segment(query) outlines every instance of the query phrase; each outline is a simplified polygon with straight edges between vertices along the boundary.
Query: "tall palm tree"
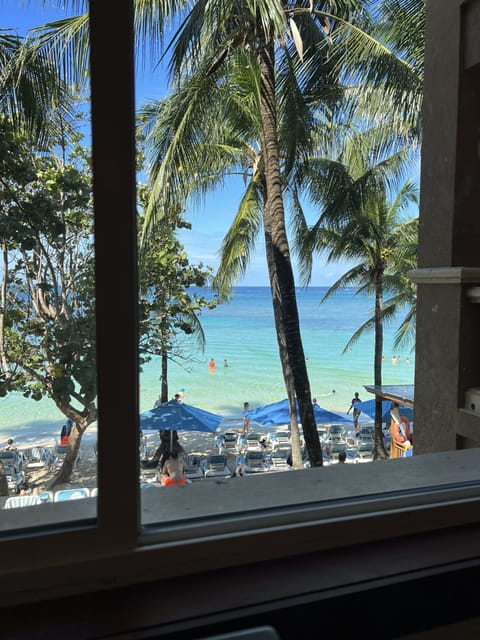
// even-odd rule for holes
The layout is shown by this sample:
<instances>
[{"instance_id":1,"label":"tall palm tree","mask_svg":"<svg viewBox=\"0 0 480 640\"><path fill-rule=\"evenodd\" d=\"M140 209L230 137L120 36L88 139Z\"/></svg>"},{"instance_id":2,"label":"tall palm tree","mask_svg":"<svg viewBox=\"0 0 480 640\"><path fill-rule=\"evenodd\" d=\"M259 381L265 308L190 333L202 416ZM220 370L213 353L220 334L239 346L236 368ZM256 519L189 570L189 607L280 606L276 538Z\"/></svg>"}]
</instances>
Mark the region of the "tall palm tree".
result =
<instances>
[{"instance_id":1,"label":"tall palm tree","mask_svg":"<svg viewBox=\"0 0 480 640\"><path fill-rule=\"evenodd\" d=\"M250 134L254 133L256 142L252 187L243 205L261 203L261 214L279 350L289 402L292 424L296 421L295 396L298 401L300 416L312 465L321 465L322 457L312 406L310 388L301 338L294 280L286 228L283 194L285 182L298 154L297 143L299 138L309 141L309 129L302 120L302 109L303 91L294 71L297 63L294 45L282 44L280 36L284 37L289 28L282 3L245 4L242 15L238 15L238 7L230 6L228 12L214 1L208 8L209 14L200 22L191 18L179 36L172 54L174 73L182 89L187 86L184 109L177 111L177 122L168 137L154 136L151 145L156 154L152 161L153 190L157 199L167 198L174 183L176 192L188 193L191 176L205 171L205 157L198 148L194 151L195 167L189 155L198 141L205 142L205 133L202 129L207 114L210 131L214 122L223 122L218 117L218 108L210 101L215 87L225 85L235 97L237 88L235 71L241 57L255 84L249 95L256 108L256 118L249 120ZM289 112L302 124L290 130L290 152L282 156L280 149L277 76L279 65L275 49L279 45L284 72L281 79L287 102L295 96L302 97L296 104L301 108ZM325 63L324 36L318 21L310 31L318 47L311 47L311 70L320 68L314 62ZM210 24L219 24L218 33L209 33ZM232 38L235 45L228 50L227 44ZM185 145L189 135L195 144ZM304 108L310 126L309 110ZM233 101L226 96L231 109ZM237 266L245 264L240 257ZM188 76L184 71L184 66L188 66ZM317 74L309 73L309 80Z\"/></svg>"},{"instance_id":2,"label":"tall palm tree","mask_svg":"<svg viewBox=\"0 0 480 640\"><path fill-rule=\"evenodd\" d=\"M181 192L186 199L193 194L201 194L215 187L234 173L244 175L245 189L235 220L223 243L221 264L213 286L224 296L228 294L234 281L245 272L252 249L262 228L264 208L267 198L260 112L259 77L259 64L243 51L237 51L230 56L228 70L215 77L189 78L164 101L148 103L140 112L142 131L152 158L153 172L161 175L169 161L181 167L182 187L175 189L175 193ZM312 120L301 91L292 92L296 99L285 100L279 119L279 133L282 148L290 152L282 155L282 167L295 165L294 155L299 153L298 149L308 150ZM294 402L296 394L288 353L284 325L281 321L276 327L287 392ZM292 420L292 455L295 467L301 465L300 440L295 416ZM295 118L296 145L293 141L291 118ZM316 71L308 80L319 84ZM283 171L282 182L288 179L288 173ZM285 79L283 83L289 87L289 80ZM282 309L277 308L277 319ZM291 71L286 68L284 77Z\"/></svg>"},{"instance_id":3,"label":"tall palm tree","mask_svg":"<svg viewBox=\"0 0 480 640\"><path fill-rule=\"evenodd\" d=\"M399 292L401 277L397 269L402 263L403 249L416 224L403 213L408 206L418 202L415 182L410 178L403 181L413 161L410 149L401 148L384 157L384 132L368 131L355 135L344 143L336 157L315 159L309 164L309 196L321 206L321 213L316 223L309 229L299 206L297 213L297 223L299 230L297 247L303 257L303 278L309 280L314 252L326 253L328 262L346 260L353 265L329 289L322 300L327 299L342 287L357 286L357 292L367 292L375 296L374 317L359 328L345 347L345 351L368 329L374 325L374 385L382 385L383 328L385 315L384 308L384 296L387 291ZM377 400L375 415L375 457L380 458L387 457L383 441L381 400ZM390 305L389 315L396 309Z\"/></svg>"}]
</instances>

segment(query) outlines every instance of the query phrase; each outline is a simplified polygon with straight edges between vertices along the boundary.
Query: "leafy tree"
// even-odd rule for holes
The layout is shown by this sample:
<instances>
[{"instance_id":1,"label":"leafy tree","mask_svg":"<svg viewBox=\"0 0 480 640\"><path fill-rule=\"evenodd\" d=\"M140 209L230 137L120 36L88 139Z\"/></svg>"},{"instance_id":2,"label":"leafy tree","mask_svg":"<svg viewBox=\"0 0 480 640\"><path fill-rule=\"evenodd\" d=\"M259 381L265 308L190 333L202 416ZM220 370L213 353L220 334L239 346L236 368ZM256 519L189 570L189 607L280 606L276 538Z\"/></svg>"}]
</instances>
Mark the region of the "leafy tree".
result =
<instances>
[{"instance_id":1,"label":"leafy tree","mask_svg":"<svg viewBox=\"0 0 480 640\"><path fill-rule=\"evenodd\" d=\"M0 393L21 392L26 397L38 401L45 397L51 398L62 413L74 421L68 455L51 485L69 481L85 429L97 419L96 400L96 380L95 299L90 175L86 155L76 143L68 155L59 141L64 157L35 152L32 141L13 132L10 120L4 117L0 122L2 140L0 162L0 244L2 252L0 326Z\"/></svg>"},{"instance_id":2,"label":"leafy tree","mask_svg":"<svg viewBox=\"0 0 480 640\"><path fill-rule=\"evenodd\" d=\"M201 264L191 265L183 247L175 236L175 228L189 228L189 224L184 221L180 213L175 212L165 219L154 239L143 254L140 266L140 310L139 315L141 364L150 361L153 355L161 357L161 387L160 400L165 403L168 399L168 361L171 360L186 366L193 358L189 349L192 344L204 351L205 337L199 317L203 309L214 309L219 302L218 298L209 299L204 295L188 291L192 287L205 288L211 279L212 269Z\"/></svg>"}]
</instances>

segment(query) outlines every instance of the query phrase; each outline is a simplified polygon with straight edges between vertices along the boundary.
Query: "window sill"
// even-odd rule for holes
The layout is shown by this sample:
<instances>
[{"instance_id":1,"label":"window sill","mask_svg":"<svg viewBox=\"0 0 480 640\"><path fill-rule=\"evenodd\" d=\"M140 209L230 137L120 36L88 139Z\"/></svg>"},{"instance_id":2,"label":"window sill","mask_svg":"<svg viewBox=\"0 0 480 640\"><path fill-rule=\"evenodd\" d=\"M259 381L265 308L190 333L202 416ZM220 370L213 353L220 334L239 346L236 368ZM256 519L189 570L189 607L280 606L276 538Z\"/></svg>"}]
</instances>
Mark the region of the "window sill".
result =
<instances>
[{"instance_id":1,"label":"window sill","mask_svg":"<svg viewBox=\"0 0 480 640\"><path fill-rule=\"evenodd\" d=\"M385 579L399 572L425 570L446 563L467 561L479 555L480 539L478 535L480 449L471 449L402 459L291 472L266 473L259 477L236 478L218 482L202 481L183 487L142 490L142 513L145 526L138 549L117 551L113 537L110 554L101 553L93 546L77 547L73 555L69 545L59 543L56 535L56 562L24 554L2 564L0 575L7 577L0 588L4 604L98 590L225 569L229 570L253 563L270 562L295 563L305 555L319 557L331 567L316 578L316 588L328 589L345 587L346 570L353 581ZM45 517L86 519L95 517L95 499L86 499L63 504L49 504L31 508L44 510ZM361 548L372 543L379 552L385 549L378 562L337 564L338 556L354 558ZM28 524L30 509L3 511L2 526ZM426 536L424 544L411 536Z\"/></svg>"}]
</instances>

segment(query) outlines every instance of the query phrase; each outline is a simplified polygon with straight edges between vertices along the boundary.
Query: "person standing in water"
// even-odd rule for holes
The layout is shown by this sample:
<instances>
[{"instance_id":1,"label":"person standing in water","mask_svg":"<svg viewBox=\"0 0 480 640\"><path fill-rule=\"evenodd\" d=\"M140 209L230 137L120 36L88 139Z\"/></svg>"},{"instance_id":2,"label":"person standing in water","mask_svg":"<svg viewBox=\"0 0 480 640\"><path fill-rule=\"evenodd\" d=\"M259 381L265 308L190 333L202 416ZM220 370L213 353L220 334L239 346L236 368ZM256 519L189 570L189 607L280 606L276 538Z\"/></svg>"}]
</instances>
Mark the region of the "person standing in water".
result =
<instances>
[{"instance_id":1,"label":"person standing in water","mask_svg":"<svg viewBox=\"0 0 480 640\"><path fill-rule=\"evenodd\" d=\"M212 357L209 363L209 371L212 375L214 372L216 364L214 359Z\"/></svg>"}]
</instances>

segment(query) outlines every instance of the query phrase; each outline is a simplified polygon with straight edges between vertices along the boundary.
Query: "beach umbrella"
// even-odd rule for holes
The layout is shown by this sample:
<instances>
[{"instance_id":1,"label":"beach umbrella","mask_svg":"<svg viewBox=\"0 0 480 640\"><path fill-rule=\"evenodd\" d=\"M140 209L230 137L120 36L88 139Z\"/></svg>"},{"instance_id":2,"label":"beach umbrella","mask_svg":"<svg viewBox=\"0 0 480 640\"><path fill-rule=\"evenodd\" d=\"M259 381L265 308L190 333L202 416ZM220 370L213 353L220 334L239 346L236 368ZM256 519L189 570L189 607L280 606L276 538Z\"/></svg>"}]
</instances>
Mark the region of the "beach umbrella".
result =
<instances>
[{"instance_id":1,"label":"beach umbrella","mask_svg":"<svg viewBox=\"0 0 480 640\"><path fill-rule=\"evenodd\" d=\"M179 431L195 431L215 433L221 422L223 417L196 407L175 401L170 401L160 405L155 408L140 414L140 427L142 431L176 430Z\"/></svg>"},{"instance_id":2,"label":"beach umbrella","mask_svg":"<svg viewBox=\"0 0 480 640\"><path fill-rule=\"evenodd\" d=\"M375 417L375 399L372 399L353 405L365 414L374 419ZM382 422L387 423L391 421L390 411L392 406L392 402L388 400L382 400ZM406 417L409 421L413 421L413 409L410 407L399 405L400 414Z\"/></svg>"},{"instance_id":3,"label":"beach umbrella","mask_svg":"<svg viewBox=\"0 0 480 640\"><path fill-rule=\"evenodd\" d=\"M269 404L246 412L246 416L264 426L276 426L289 424L290 420L288 398L278 402ZM350 423L351 419L348 415L329 411L317 405L313 405L315 418L317 425L322 424L343 424ZM297 404L297 419L300 421L298 410L298 401Z\"/></svg>"}]
</instances>

